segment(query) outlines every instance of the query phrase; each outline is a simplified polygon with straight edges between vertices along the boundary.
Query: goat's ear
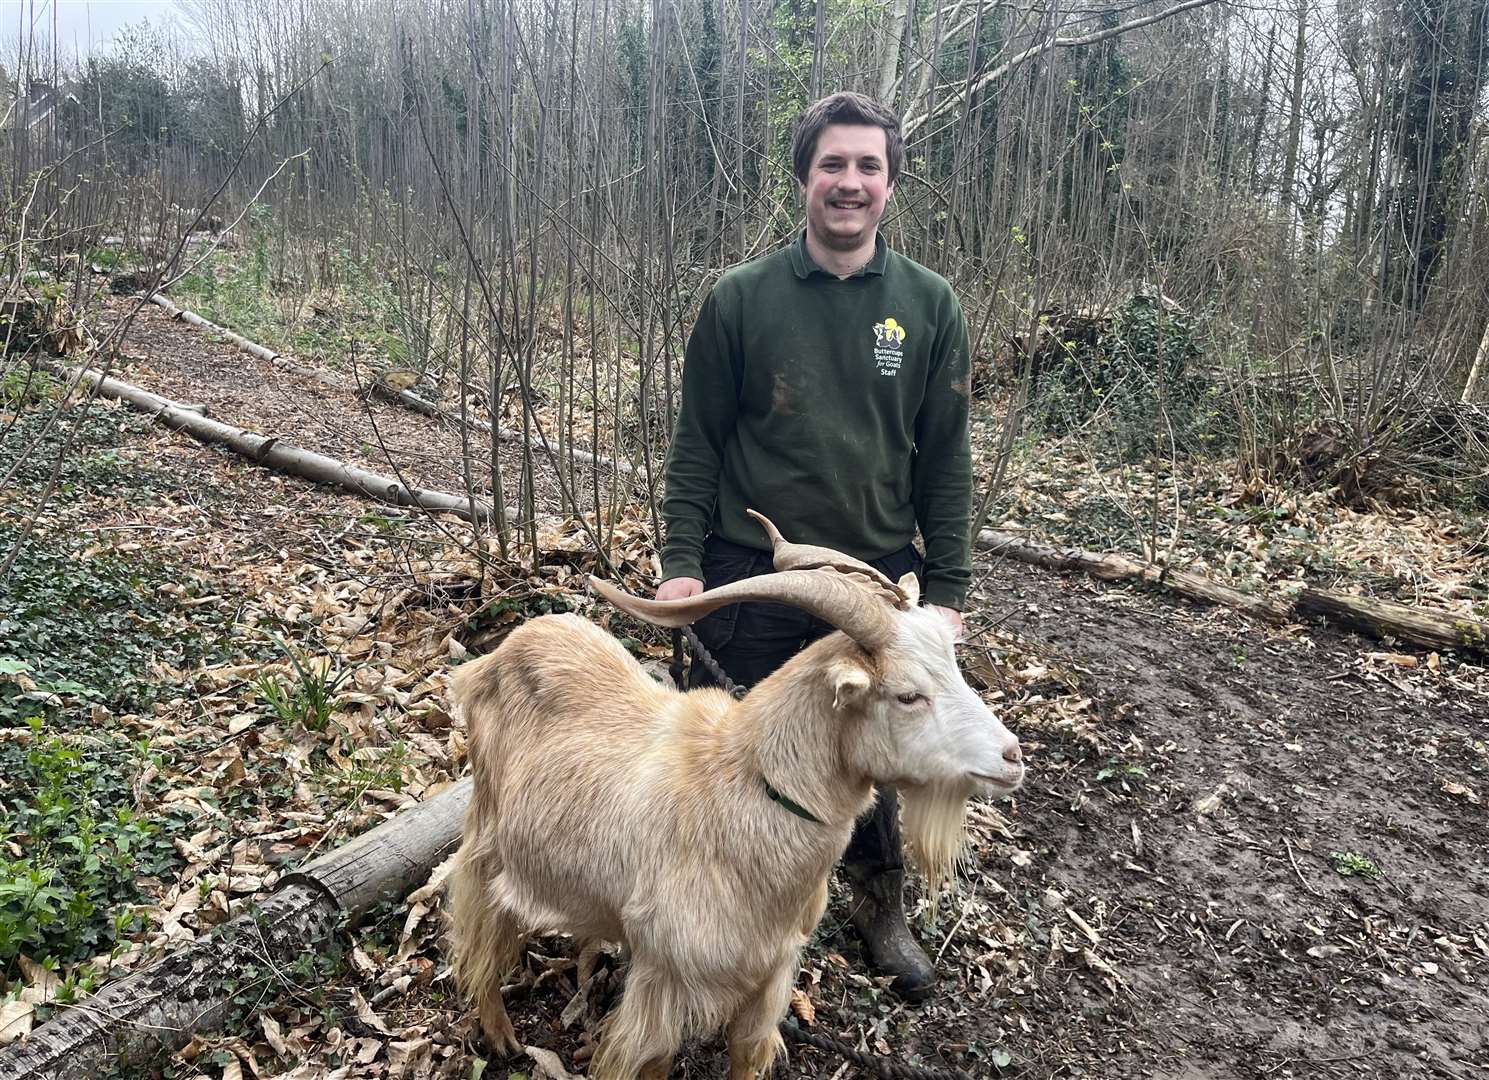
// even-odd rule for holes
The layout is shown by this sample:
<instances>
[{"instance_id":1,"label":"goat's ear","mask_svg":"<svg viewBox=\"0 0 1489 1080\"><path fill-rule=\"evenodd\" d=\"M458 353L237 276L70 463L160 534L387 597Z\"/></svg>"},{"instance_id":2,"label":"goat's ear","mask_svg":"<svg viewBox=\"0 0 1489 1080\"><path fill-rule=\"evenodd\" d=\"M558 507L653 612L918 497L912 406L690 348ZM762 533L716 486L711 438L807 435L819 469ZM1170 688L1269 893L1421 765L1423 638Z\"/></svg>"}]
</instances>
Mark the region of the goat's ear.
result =
<instances>
[{"instance_id":1,"label":"goat's ear","mask_svg":"<svg viewBox=\"0 0 1489 1080\"><path fill-rule=\"evenodd\" d=\"M841 660L834 663L828 671L834 690L834 709L840 710L862 698L871 687L871 680L867 671L857 663Z\"/></svg>"},{"instance_id":2,"label":"goat's ear","mask_svg":"<svg viewBox=\"0 0 1489 1080\"><path fill-rule=\"evenodd\" d=\"M906 593L909 607L913 607L919 602L920 590L919 581L914 571L905 573L896 584Z\"/></svg>"}]
</instances>

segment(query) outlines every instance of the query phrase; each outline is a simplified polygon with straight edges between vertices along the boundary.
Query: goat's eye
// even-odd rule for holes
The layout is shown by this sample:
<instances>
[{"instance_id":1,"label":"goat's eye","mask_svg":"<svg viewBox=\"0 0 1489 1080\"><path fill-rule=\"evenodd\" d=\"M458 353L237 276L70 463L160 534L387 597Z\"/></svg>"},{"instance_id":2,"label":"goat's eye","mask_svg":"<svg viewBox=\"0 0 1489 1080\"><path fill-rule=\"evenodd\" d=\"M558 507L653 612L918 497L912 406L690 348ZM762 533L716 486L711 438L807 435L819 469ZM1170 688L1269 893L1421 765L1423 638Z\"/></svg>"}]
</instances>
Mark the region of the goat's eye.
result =
<instances>
[{"instance_id":1,"label":"goat's eye","mask_svg":"<svg viewBox=\"0 0 1489 1080\"><path fill-rule=\"evenodd\" d=\"M910 706L926 700L925 695L913 692L897 694L897 700L903 705Z\"/></svg>"}]
</instances>

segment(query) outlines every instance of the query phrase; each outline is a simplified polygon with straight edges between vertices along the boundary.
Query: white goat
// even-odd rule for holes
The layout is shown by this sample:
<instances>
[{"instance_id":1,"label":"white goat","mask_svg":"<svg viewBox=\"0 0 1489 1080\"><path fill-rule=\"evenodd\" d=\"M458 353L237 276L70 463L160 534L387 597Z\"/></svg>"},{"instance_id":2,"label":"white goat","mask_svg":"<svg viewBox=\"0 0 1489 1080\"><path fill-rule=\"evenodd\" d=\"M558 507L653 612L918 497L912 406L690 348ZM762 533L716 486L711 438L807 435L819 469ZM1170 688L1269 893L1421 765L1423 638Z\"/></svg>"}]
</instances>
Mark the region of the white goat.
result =
<instances>
[{"instance_id":1,"label":"white goat","mask_svg":"<svg viewBox=\"0 0 1489 1080\"><path fill-rule=\"evenodd\" d=\"M919 607L914 575L893 584L866 565L836 552L788 543L761 517L774 543L777 573L735 583L681 601L639 600L591 578L594 589L625 612L663 626L682 626L721 606L745 600L769 600L799 606L842 630L815 643L737 702L716 688L683 694L655 683L613 637L574 615L540 617L515 630L494 653L460 669L455 693L468 721L474 788L451 890L455 972L494 1050L520 1051L499 990L530 931L567 931L582 942L621 941L631 956L625 994L605 1025L590 1071L597 1080L663 1080L683 1039L727 1028L732 1080L757 1080L783 1049L776 1027L788 1003L801 948L826 907L828 875L845 850L855 820L873 804L875 782L897 784L905 802L904 828L912 854L936 883L949 872L961 844L966 799L975 792L1004 796L1019 786L1024 771L1018 742L963 681L955 663L952 628L937 613ZM793 802L811 818L783 808Z\"/></svg>"}]
</instances>

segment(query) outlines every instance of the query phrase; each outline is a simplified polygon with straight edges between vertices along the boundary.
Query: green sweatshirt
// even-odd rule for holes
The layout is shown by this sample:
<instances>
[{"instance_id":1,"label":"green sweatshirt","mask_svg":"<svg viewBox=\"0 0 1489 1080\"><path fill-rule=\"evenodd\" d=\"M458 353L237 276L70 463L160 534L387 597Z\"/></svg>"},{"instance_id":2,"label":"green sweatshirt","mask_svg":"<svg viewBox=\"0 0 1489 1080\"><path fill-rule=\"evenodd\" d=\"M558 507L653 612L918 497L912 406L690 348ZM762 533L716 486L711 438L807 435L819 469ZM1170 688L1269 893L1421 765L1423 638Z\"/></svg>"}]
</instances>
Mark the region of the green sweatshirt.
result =
<instances>
[{"instance_id":1,"label":"green sweatshirt","mask_svg":"<svg viewBox=\"0 0 1489 1080\"><path fill-rule=\"evenodd\" d=\"M744 511L752 508L771 518L791 541L826 546L868 560L904 548L919 528L925 544L925 602L961 609L970 580L969 344L958 298L943 277L888 249L881 236L869 265L842 281L812 262L803 235L787 247L725 273L704 302L686 349L681 405L666 467L664 578L700 577L704 539L710 532L737 544L768 550L764 533Z\"/></svg>"}]
</instances>

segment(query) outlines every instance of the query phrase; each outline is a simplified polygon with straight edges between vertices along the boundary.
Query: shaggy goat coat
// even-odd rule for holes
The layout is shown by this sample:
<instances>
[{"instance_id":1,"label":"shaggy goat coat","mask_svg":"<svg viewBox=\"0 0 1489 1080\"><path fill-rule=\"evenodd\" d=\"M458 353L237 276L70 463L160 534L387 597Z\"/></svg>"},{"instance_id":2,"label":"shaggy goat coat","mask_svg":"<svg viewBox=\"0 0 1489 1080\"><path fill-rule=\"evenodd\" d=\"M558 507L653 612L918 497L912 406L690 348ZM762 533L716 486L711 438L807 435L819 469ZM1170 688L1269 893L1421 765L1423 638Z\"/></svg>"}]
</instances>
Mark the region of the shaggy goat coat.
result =
<instances>
[{"instance_id":1,"label":"shaggy goat coat","mask_svg":"<svg viewBox=\"0 0 1489 1080\"><path fill-rule=\"evenodd\" d=\"M451 889L455 971L494 1046L518 1049L499 991L529 931L564 931L582 942L622 942L631 956L625 996L608 1021L590 1073L599 1080L664 1077L681 1040L727 1027L734 1080L763 1076L782 1047L776 1026L786 1006L801 947L826 906L828 876L846 846L855 820L873 804L875 780L905 783L910 807L917 791L934 796L905 818L911 850L949 863L973 782L962 780L967 743L926 738L915 755L874 696L905 652L924 682L928 655L948 669L974 708L961 702L945 729L975 731L980 763L1002 755L1010 791L1022 774L1015 742L956 674L949 630L936 614L919 608L898 615L904 646L875 657L840 632L815 643L738 703L718 689L682 694L654 682L612 636L576 615L548 616L520 626L494 654L466 665L456 677L456 696L468 719L474 791ZM822 819L807 821L770 800L767 783Z\"/></svg>"}]
</instances>

